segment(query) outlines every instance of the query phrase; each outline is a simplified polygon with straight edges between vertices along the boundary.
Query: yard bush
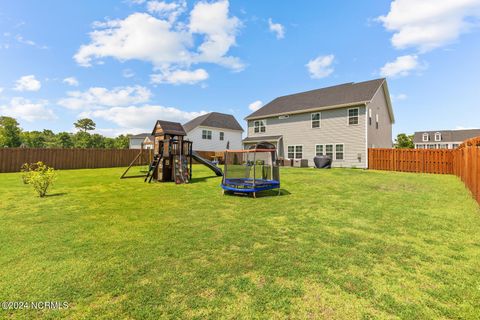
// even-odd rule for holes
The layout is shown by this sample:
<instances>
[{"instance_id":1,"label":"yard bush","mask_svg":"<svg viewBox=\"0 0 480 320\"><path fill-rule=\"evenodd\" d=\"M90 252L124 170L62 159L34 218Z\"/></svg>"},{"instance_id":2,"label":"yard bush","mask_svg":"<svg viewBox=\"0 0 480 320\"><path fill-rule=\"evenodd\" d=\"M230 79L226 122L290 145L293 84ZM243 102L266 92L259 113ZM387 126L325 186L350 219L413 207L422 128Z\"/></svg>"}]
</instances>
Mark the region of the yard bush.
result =
<instances>
[{"instance_id":1,"label":"yard bush","mask_svg":"<svg viewBox=\"0 0 480 320\"><path fill-rule=\"evenodd\" d=\"M31 185L41 198L46 195L49 188L53 183L56 178L56 173L54 168L49 167L42 162L36 162L38 163L27 164L27 163L22 166L22 179L24 183Z\"/></svg>"}]
</instances>

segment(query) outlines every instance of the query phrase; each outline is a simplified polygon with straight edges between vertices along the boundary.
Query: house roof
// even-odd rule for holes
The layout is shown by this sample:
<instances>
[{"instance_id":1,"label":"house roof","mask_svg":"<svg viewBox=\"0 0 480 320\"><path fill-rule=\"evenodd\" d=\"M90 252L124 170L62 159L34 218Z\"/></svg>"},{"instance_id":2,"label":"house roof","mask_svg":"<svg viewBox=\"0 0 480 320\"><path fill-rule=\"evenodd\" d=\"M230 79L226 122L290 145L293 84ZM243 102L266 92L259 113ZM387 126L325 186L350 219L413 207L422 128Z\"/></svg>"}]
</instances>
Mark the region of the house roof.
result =
<instances>
[{"instance_id":1,"label":"house roof","mask_svg":"<svg viewBox=\"0 0 480 320\"><path fill-rule=\"evenodd\" d=\"M155 126L152 131L151 135L155 135L155 131L158 125L159 126L160 126L163 132L162 134L185 136L187 134L186 133L183 127L180 123L161 120L157 120Z\"/></svg>"},{"instance_id":2,"label":"house roof","mask_svg":"<svg viewBox=\"0 0 480 320\"><path fill-rule=\"evenodd\" d=\"M428 142L435 142L434 137L435 133L441 133L442 138L440 142L461 142L471 138L480 136L480 129L468 129L464 130L448 130L426 131L420 131L414 133L414 140L413 138L414 143L424 143L423 138L423 133L428 133L430 138Z\"/></svg>"},{"instance_id":3,"label":"house roof","mask_svg":"<svg viewBox=\"0 0 480 320\"><path fill-rule=\"evenodd\" d=\"M278 135L274 136L264 136L248 137L242 140L244 142L255 142L268 141L276 141L283 137L281 136L283 135Z\"/></svg>"},{"instance_id":4,"label":"house roof","mask_svg":"<svg viewBox=\"0 0 480 320\"><path fill-rule=\"evenodd\" d=\"M188 132L199 126L203 126L217 128L234 130L243 131L243 129L237 121L233 115L215 112L212 112L207 114L200 116L184 124L183 126L187 132Z\"/></svg>"},{"instance_id":5,"label":"house roof","mask_svg":"<svg viewBox=\"0 0 480 320\"><path fill-rule=\"evenodd\" d=\"M142 133L138 134L129 136L130 139L136 139L134 138L139 139L143 139L147 137L151 136L151 133Z\"/></svg>"},{"instance_id":6,"label":"house roof","mask_svg":"<svg viewBox=\"0 0 480 320\"><path fill-rule=\"evenodd\" d=\"M371 101L380 87L385 84L384 90L386 91L387 101L392 122L394 121L392 108L386 85L386 80L383 78L357 83L351 82L329 87L288 95L279 97L270 102L258 110L254 112L245 118L247 120L279 115L286 114L306 112L317 109L331 107L342 107L367 103Z\"/></svg>"}]
</instances>

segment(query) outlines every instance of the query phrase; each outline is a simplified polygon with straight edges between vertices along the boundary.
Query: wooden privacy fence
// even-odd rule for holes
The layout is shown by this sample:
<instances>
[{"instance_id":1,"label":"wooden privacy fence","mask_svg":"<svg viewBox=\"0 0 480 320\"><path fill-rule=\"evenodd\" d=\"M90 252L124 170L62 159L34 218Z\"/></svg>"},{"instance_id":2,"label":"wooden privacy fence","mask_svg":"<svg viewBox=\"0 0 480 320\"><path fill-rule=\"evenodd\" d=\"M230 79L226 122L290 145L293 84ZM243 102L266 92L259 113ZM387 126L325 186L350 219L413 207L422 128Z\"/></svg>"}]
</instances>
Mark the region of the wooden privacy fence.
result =
<instances>
[{"instance_id":1,"label":"wooden privacy fence","mask_svg":"<svg viewBox=\"0 0 480 320\"><path fill-rule=\"evenodd\" d=\"M466 141L456 149L453 152L453 173L461 179L470 190L477 201L480 205L480 136Z\"/></svg>"},{"instance_id":2,"label":"wooden privacy fence","mask_svg":"<svg viewBox=\"0 0 480 320\"><path fill-rule=\"evenodd\" d=\"M369 169L422 173L453 174L453 150L443 149L368 149L368 163Z\"/></svg>"},{"instance_id":3,"label":"wooden privacy fence","mask_svg":"<svg viewBox=\"0 0 480 320\"><path fill-rule=\"evenodd\" d=\"M369 149L368 152L369 169L424 173L449 174L453 174L459 177L465 184L480 205L480 137L467 140L456 149L452 150L420 149Z\"/></svg>"},{"instance_id":4,"label":"wooden privacy fence","mask_svg":"<svg viewBox=\"0 0 480 320\"><path fill-rule=\"evenodd\" d=\"M136 149L59 149L55 148L49 149L25 148L0 148L0 172L18 172L22 164L40 161L57 169L74 169L128 166L135 158L139 154L140 150ZM148 164L152 150L142 150L145 154L138 159L143 159L137 164Z\"/></svg>"}]
</instances>

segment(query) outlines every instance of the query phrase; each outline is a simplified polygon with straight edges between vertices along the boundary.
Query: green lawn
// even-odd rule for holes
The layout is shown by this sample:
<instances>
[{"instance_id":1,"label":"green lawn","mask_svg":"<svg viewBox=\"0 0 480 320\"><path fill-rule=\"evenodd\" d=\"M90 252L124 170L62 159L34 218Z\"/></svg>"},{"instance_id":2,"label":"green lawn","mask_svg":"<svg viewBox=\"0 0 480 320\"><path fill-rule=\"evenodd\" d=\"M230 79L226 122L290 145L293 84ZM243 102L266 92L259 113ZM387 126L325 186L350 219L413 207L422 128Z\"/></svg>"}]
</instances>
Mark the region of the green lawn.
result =
<instances>
[{"instance_id":1,"label":"green lawn","mask_svg":"<svg viewBox=\"0 0 480 320\"><path fill-rule=\"evenodd\" d=\"M123 168L62 171L50 197L42 199L35 196L29 186L23 185L18 174L0 174L0 301L67 301L70 308L61 310L26 311L0 310L0 318L141 319L177 318L242 318L409 319L478 319L480 312L480 210L461 182L454 176L426 175L345 169L320 170L292 168L281 168L283 195L256 198L222 196L219 179L204 166L194 166L194 182L188 185L176 185L172 183L143 183L142 179L119 179Z\"/></svg>"}]
</instances>

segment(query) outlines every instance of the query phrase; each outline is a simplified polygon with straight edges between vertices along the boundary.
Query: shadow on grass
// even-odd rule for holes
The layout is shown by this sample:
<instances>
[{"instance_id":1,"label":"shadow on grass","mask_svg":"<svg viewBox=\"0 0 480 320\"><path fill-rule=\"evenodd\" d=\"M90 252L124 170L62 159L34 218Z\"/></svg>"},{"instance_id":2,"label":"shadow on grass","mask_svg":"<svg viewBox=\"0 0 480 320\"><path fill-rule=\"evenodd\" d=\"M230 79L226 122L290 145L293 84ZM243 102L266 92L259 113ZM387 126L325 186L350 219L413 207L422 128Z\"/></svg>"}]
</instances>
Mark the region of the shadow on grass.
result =
<instances>
[{"instance_id":1,"label":"shadow on grass","mask_svg":"<svg viewBox=\"0 0 480 320\"><path fill-rule=\"evenodd\" d=\"M61 193L54 193L45 195L44 197L54 197L66 195L68 193L63 192Z\"/></svg>"},{"instance_id":2,"label":"shadow on grass","mask_svg":"<svg viewBox=\"0 0 480 320\"><path fill-rule=\"evenodd\" d=\"M271 197L283 196L287 196L291 194L288 190L284 189L280 189L280 193L278 190L271 190L261 191L256 193L256 198ZM233 196L238 196L249 197L253 198L253 193L245 193L239 192L225 191L224 195Z\"/></svg>"},{"instance_id":3,"label":"shadow on grass","mask_svg":"<svg viewBox=\"0 0 480 320\"><path fill-rule=\"evenodd\" d=\"M192 177L192 180L191 178L190 183L195 183L204 182L209 179L214 178L221 178L219 179L223 178L215 175L211 175L213 176L209 176L198 178Z\"/></svg>"}]
</instances>

